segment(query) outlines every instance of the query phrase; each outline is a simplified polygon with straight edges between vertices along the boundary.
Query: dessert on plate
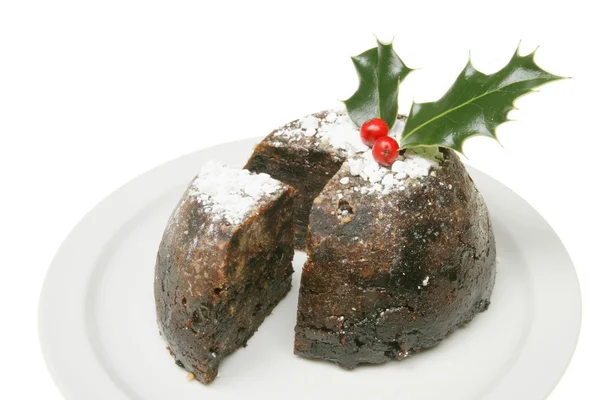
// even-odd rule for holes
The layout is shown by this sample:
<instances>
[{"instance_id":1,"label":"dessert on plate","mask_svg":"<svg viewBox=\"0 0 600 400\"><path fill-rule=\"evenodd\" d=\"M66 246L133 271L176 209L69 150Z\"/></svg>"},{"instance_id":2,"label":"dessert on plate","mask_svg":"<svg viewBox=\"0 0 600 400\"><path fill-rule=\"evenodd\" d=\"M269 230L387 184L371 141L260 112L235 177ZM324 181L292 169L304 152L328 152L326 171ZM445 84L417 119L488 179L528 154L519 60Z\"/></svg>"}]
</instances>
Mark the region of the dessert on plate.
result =
<instances>
[{"instance_id":1,"label":"dessert on plate","mask_svg":"<svg viewBox=\"0 0 600 400\"><path fill-rule=\"evenodd\" d=\"M483 199L458 156L465 140L478 134L496 139L495 128L506 120L515 100L534 88L560 78L543 70L533 61L533 53L521 57L517 51L506 66L490 76L477 71L470 61L444 96L434 102L413 104L407 116L397 114L399 86L412 70L405 65L390 45L378 41L377 46L352 58L359 77L359 88L344 104L344 108L323 111L295 120L273 131L256 146L243 172L209 163L193 181L169 221L159 251L156 267L155 293L159 327L178 363L206 384L215 378L220 359L245 343L290 287L292 249L306 250L308 258L302 270L293 352L304 357L331 361L346 369L400 359L435 345L489 307L494 284L496 251L492 223Z\"/></svg>"},{"instance_id":2,"label":"dessert on plate","mask_svg":"<svg viewBox=\"0 0 600 400\"><path fill-rule=\"evenodd\" d=\"M229 168L214 162L208 162L190 184L168 222L158 253L155 272L155 299L159 327L178 365L193 373L196 379L204 383L211 382L216 377L221 359L245 344L291 287L293 248L293 236L292 222L294 190L264 174L252 174L248 171Z\"/></svg>"},{"instance_id":3,"label":"dessert on plate","mask_svg":"<svg viewBox=\"0 0 600 400\"><path fill-rule=\"evenodd\" d=\"M429 147L409 149L399 155L389 167L378 163L367 145L361 142L359 130L344 110L319 112L293 122L273 132L258 145L248 165L253 170L268 173L291 185L296 184L297 177L320 173L319 179L327 182L313 199L305 192L295 206L311 209L307 227L306 251L308 259L302 271L294 352L304 357L328 359L349 370L361 363L379 363L392 359L399 359L434 345L489 306L495 275L495 243L490 219L484 202L457 155L452 150ZM312 154L328 155L324 167L315 163L293 163L295 170L284 170L284 151L299 160L310 159ZM400 117L389 137L400 137L405 119ZM359 138L358 142L344 141L343 138ZM297 184L298 191L302 193L304 187ZM304 229L297 229L296 234L303 234Z\"/></svg>"},{"instance_id":4,"label":"dessert on plate","mask_svg":"<svg viewBox=\"0 0 600 400\"><path fill-rule=\"evenodd\" d=\"M359 76L359 90L345 102L346 110L324 111L292 122L272 132L256 148L246 167L254 171L267 173L296 188L299 194L296 206L296 247L306 245L308 258L302 271L294 352L304 357L330 360L349 370L362 363L379 363L404 357L436 344L489 306L494 283L496 251L492 227L485 203L455 151L462 152L463 141L474 135L495 137L495 127L506 120L514 100L537 86L560 78L540 69L533 61L533 53L522 57L517 52L506 67L494 74L486 75L476 70L469 62L453 86L438 102L413 104L408 116L398 116L398 86L411 71L399 58L390 44L378 42L378 46L352 58Z\"/></svg>"}]
</instances>

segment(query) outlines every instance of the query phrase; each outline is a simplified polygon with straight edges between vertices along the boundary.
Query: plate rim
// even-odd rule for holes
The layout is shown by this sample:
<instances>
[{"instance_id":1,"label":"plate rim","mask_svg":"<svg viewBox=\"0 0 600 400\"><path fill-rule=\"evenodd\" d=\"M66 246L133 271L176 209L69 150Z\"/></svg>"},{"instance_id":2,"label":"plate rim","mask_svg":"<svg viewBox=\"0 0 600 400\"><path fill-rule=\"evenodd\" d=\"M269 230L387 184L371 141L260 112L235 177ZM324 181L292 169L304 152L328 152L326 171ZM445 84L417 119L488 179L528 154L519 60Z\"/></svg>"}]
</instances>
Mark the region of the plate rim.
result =
<instances>
[{"instance_id":1,"label":"plate rim","mask_svg":"<svg viewBox=\"0 0 600 400\"><path fill-rule=\"evenodd\" d=\"M91 244L81 240L90 229L106 235L102 244L94 249L101 254L105 244L111 241L115 232L126 224L143 206L151 203L153 198L129 196L147 185L154 185L157 177L170 175L189 163L198 166L197 159L205 155L205 159L215 158L231 144L251 147L263 138L255 138L232 141L200 149L158 165L125 183L108 195L87 212L68 234L58 249L46 273L38 304L38 335L44 360L55 383L66 400L85 398L89 399L109 397L116 400L132 400L132 396L127 396L102 367L100 362L91 363L84 369L74 364L68 356L70 349L77 349L79 358L83 355L97 359L86 340L86 318L77 313L60 313L62 307L78 307L66 301L63 291L56 292L66 285L64 278L70 283L74 280L75 285L69 284L70 295L80 294L82 299L86 298L89 277L94 271L95 261L88 264L88 270L78 270L72 266L73 260L79 258L94 260L90 252L86 252ZM560 245L564 251L568 264L564 269L572 274L572 290L576 293L570 304L577 307L576 314L571 310L574 326L568 346L568 359L562 359L558 377L547 387L544 398L550 394L563 376L571 361L580 335L582 310L581 290L576 270L566 248L554 230L538 211L508 186L466 163L470 173L480 174L495 184L500 185L525 204L533 214L545 224L548 232ZM484 395L486 399L503 399L508 394L491 392ZM101 387L102 393L96 393L101 397L91 397L89 387ZM493 390L507 385L505 375ZM64 327L77 327L65 335ZM111 219L102 216L109 211ZM79 305L82 309L86 301L82 300ZM161 194L167 190L163 184ZM103 223L96 224L97 219Z\"/></svg>"}]
</instances>

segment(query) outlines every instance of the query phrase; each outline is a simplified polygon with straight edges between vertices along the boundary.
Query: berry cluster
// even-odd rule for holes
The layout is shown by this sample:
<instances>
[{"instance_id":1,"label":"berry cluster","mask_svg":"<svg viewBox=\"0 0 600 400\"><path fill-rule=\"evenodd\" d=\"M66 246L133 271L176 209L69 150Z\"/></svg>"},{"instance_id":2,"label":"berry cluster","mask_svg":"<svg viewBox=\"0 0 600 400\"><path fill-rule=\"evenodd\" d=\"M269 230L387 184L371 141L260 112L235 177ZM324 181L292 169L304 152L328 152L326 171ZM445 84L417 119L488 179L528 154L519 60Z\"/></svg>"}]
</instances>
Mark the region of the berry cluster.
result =
<instances>
[{"instance_id":1,"label":"berry cluster","mask_svg":"<svg viewBox=\"0 0 600 400\"><path fill-rule=\"evenodd\" d=\"M366 122L361 126L360 131L361 139L367 146L372 147L372 154L374 159L380 164L389 167L394 163L398 156L400 151L398 142L392 137L388 136L389 130L388 126L385 121L379 118L375 118Z\"/></svg>"}]
</instances>

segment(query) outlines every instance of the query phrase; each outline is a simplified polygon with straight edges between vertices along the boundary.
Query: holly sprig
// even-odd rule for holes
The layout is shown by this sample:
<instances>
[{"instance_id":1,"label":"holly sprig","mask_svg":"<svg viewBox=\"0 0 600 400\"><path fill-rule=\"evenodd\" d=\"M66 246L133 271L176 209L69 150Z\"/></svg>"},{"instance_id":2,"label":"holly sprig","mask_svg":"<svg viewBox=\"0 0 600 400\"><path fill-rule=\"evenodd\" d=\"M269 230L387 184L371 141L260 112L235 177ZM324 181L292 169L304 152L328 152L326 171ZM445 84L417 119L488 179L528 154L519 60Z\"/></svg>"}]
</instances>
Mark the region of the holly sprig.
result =
<instances>
[{"instance_id":1,"label":"holly sprig","mask_svg":"<svg viewBox=\"0 0 600 400\"><path fill-rule=\"evenodd\" d=\"M539 67L534 61L535 51L521 57L518 48L507 65L493 74L485 74L475 69L470 60L446 93L438 101L412 104L400 141L400 149L425 146L435 146L449 148L462 153L465 140L473 136L481 135L497 139L496 132L497 127L508 120L507 115L514 107L514 102L523 95L531 93L533 89L547 83L564 78L550 73ZM391 129L397 117L399 85L412 70L405 65L394 51L391 43L387 44L377 41L378 46L352 58L359 77L359 88L345 103L350 117L358 126L371 119L378 118L384 119Z\"/></svg>"},{"instance_id":2,"label":"holly sprig","mask_svg":"<svg viewBox=\"0 0 600 400\"><path fill-rule=\"evenodd\" d=\"M393 49L392 43L383 43L377 39L377 46L351 58L359 77L359 86L356 92L348 99L344 101L351 118L359 127L365 122L376 117L383 119L391 129L397 119L398 109L398 103L399 85L413 70L405 65Z\"/></svg>"}]
</instances>

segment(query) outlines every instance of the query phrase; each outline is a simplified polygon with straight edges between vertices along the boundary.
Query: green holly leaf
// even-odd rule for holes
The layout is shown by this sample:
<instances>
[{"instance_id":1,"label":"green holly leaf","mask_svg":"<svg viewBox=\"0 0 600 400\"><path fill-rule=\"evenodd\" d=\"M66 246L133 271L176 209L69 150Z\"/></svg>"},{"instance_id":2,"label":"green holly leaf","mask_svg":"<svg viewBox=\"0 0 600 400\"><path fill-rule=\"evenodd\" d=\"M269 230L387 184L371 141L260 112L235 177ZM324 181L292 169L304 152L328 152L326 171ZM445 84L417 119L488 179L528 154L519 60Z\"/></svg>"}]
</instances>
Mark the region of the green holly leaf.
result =
<instances>
[{"instance_id":1,"label":"green holly leaf","mask_svg":"<svg viewBox=\"0 0 600 400\"><path fill-rule=\"evenodd\" d=\"M450 148L462 153L462 147L465 140L472 136L481 135L496 139L496 128L507 120L507 114L514 108L513 101L530 92L534 88L549 82L563 78L544 71L534 61L535 51L525 56L520 56L517 50L509 63L498 72L488 75L481 73L474 68L470 60L451 88L437 102L413 103L401 138L401 148L425 146L437 146Z\"/></svg>"},{"instance_id":2,"label":"green holly leaf","mask_svg":"<svg viewBox=\"0 0 600 400\"><path fill-rule=\"evenodd\" d=\"M391 43L386 44L377 40L378 47L367 50L359 55L351 58L359 77L359 86L356 92L348 99L344 101L350 117L358 126L371 119L379 117L385 121L391 129L397 118L398 110L398 86L412 70L406 66L395 52Z\"/></svg>"}]
</instances>

